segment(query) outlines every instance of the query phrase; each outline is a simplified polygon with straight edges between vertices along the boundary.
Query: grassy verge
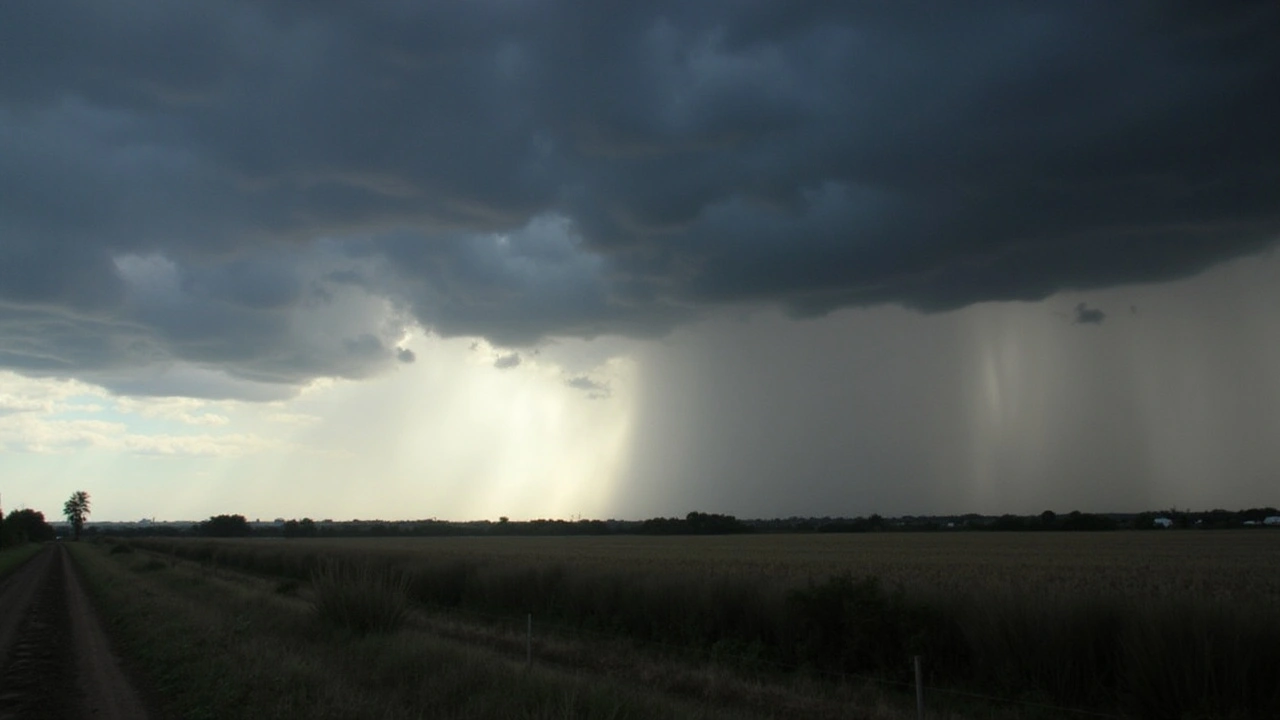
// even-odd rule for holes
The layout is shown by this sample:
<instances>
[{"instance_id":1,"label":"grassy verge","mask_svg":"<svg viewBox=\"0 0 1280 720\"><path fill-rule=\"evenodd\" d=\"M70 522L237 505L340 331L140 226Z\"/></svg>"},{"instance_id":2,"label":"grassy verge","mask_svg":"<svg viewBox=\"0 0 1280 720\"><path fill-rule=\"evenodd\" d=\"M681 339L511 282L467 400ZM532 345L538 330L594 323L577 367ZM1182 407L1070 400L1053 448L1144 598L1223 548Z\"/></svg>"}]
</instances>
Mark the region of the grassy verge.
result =
<instances>
[{"instance_id":1,"label":"grassy verge","mask_svg":"<svg viewBox=\"0 0 1280 720\"><path fill-rule=\"evenodd\" d=\"M36 543L28 543L15 547L7 548L0 552L0 578L4 578L42 550L45 545Z\"/></svg>"},{"instance_id":2,"label":"grassy verge","mask_svg":"<svg viewBox=\"0 0 1280 720\"><path fill-rule=\"evenodd\" d=\"M782 717L771 713L757 715L723 711L714 703L672 697L608 677L535 665L532 669L495 653L451 642L412 624L393 631L355 632L318 615L306 589L237 573L211 571L193 563L158 559L152 552L110 553L107 546L73 545L72 554L122 651L165 716L189 718L522 718L679 718Z\"/></svg>"}]
</instances>

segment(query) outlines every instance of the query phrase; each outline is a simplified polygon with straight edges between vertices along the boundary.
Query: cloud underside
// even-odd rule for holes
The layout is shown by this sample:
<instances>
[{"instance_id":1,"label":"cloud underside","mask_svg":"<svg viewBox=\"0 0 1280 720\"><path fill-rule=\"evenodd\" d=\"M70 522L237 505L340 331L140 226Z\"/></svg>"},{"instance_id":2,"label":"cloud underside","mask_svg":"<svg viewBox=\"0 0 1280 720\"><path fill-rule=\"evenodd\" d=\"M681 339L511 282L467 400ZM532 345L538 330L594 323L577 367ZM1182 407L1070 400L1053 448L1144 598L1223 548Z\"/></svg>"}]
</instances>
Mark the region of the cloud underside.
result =
<instances>
[{"instance_id":1,"label":"cloud underside","mask_svg":"<svg viewBox=\"0 0 1280 720\"><path fill-rule=\"evenodd\" d=\"M132 392L270 397L319 376L361 377L413 360L398 344L413 325L515 348L550 336L658 335L714 306L770 303L807 316L849 306L894 303L926 311L1192 275L1220 261L1269 248L1280 236L1280 134L1273 129L1280 112L1280 8L1273 3L1093 5L1065 2L917 12L910 5L641 3L608 9L577 3L247 3L218 0L118 10L103 3L55 2L0 7L0 365L25 372L83 376Z\"/></svg>"}]
</instances>

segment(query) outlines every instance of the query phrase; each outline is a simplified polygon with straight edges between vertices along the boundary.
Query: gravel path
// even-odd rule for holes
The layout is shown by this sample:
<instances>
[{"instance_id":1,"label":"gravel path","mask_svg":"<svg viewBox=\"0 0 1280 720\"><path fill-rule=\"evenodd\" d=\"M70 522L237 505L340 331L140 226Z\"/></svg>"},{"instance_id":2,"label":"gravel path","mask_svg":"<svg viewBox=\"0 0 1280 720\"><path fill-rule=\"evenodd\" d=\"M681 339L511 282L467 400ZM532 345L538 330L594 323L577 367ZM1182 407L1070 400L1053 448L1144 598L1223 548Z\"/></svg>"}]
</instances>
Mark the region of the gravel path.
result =
<instances>
[{"instance_id":1,"label":"gravel path","mask_svg":"<svg viewBox=\"0 0 1280 720\"><path fill-rule=\"evenodd\" d=\"M65 548L52 544L0 583L0 720L12 718L142 720L149 716L109 647L100 622L87 597Z\"/></svg>"}]
</instances>

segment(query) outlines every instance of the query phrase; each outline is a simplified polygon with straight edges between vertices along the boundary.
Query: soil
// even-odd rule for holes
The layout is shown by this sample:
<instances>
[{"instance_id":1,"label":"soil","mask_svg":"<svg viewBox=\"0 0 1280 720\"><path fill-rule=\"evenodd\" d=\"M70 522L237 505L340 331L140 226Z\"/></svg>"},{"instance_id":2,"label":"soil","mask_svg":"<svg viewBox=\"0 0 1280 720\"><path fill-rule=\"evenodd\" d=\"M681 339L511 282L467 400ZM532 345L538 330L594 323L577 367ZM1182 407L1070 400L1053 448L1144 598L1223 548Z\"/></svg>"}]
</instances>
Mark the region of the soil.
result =
<instances>
[{"instance_id":1,"label":"soil","mask_svg":"<svg viewBox=\"0 0 1280 720\"><path fill-rule=\"evenodd\" d=\"M149 717L135 689L122 672L119 660L111 651L99 619L91 605L67 552L60 544L52 544L0 583L0 720L35 718L54 720L88 717L103 720L141 720Z\"/></svg>"}]
</instances>

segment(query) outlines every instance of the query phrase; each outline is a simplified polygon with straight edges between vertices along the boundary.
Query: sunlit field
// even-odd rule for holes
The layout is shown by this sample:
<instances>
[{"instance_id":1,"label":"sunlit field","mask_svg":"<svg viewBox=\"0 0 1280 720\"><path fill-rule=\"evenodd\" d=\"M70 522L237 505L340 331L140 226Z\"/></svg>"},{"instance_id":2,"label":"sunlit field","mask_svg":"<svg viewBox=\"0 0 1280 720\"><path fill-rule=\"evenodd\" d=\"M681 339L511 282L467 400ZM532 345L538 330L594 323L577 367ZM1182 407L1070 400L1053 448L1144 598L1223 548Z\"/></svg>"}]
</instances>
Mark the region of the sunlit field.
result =
<instances>
[{"instance_id":1,"label":"sunlit field","mask_svg":"<svg viewBox=\"0 0 1280 720\"><path fill-rule=\"evenodd\" d=\"M772 672L824 677L832 682L867 676L909 682L910 657L922 655L930 687L1048 703L1062 707L1147 717L1210 716L1273 717L1280 707L1274 672L1280 659L1280 532L1262 528L1252 531L1175 531L1084 533L881 533L846 535L758 535L698 537L472 537L385 539L136 540L147 555L198 563L212 570L292 582L315 595L314 605L341 625L355 612L386 613L378 597L400 597L409 610L516 621L531 613L541 626L706 653L727 665L770 668Z\"/></svg>"}]
</instances>

